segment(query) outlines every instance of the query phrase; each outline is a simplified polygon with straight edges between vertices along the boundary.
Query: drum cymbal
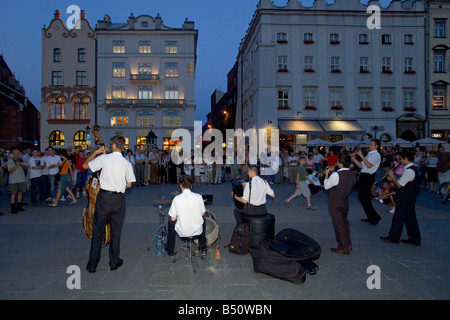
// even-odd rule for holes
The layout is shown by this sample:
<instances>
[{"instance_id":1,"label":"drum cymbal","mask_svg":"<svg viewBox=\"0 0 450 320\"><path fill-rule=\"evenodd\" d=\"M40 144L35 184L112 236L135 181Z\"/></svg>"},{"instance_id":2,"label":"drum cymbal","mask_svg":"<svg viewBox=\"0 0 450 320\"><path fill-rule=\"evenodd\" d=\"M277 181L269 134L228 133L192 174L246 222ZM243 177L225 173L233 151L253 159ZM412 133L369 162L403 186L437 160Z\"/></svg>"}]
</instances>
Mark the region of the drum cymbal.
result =
<instances>
[{"instance_id":1,"label":"drum cymbal","mask_svg":"<svg viewBox=\"0 0 450 320\"><path fill-rule=\"evenodd\" d=\"M172 203L172 199L157 199L152 201L154 202L152 203L164 205L166 204L170 204Z\"/></svg>"}]
</instances>

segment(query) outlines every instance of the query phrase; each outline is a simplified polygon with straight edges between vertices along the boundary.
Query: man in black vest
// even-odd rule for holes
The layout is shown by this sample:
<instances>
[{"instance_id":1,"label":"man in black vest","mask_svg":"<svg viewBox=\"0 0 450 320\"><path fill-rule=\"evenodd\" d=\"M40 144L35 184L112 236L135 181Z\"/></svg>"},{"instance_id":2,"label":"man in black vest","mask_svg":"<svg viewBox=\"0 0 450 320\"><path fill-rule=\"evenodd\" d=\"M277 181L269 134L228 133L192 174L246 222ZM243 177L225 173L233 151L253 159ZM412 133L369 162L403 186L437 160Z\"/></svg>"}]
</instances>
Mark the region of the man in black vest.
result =
<instances>
[{"instance_id":1,"label":"man in black vest","mask_svg":"<svg viewBox=\"0 0 450 320\"><path fill-rule=\"evenodd\" d=\"M328 167L325 171L324 187L326 190L330 189L328 196L328 207L332 217L333 226L338 244L337 248L331 248L331 251L338 253L349 254L352 248L350 233L349 222L347 218L349 208L348 199L353 187L356 182L356 175L348 169L352 162L351 156L348 154L340 154L338 158L338 163L339 171L332 173L329 178L329 174L335 167Z\"/></svg>"},{"instance_id":2,"label":"man in black vest","mask_svg":"<svg viewBox=\"0 0 450 320\"><path fill-rule=\"evenodd\" d=\"M397 195L397 204L388 237L380 237L380 239L386 242L399 243L403 231L403 227L405 224L408 237L406 240L401 240L402 242L420 246L421 242L420 232L415 210L416 198L420 191L419 171L414 165L414 155L410 152L405 151L401 155L400 161L405 166L402 176L397 180L393 171L388 172L390 180L394 182L398 188Z\"/></svg>"}]
</instances>

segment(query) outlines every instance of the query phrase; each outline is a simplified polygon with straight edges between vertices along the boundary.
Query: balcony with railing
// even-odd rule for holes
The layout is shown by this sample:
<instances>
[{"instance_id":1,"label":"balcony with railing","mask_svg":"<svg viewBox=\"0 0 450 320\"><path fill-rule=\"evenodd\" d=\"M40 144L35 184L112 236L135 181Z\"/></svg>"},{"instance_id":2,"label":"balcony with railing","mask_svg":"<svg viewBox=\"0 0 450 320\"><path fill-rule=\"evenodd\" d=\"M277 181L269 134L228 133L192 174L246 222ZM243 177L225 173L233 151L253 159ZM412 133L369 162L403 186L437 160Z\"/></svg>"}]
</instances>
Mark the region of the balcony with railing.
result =
<instances>
[{"instance_id":1,"label":"balcony with railing","mask_svg":"<svg viewBox=\"0 0 450 320\"><path fill-rule=\"evenodd\" d=\"M107 107L119 107L117 106L128 107L146 106L155 107L186 107L186 99L105 99L105 103Z\"/></svg>"},{"instance_id":2,"label":"balcony with railing","mask_svg":"<svg viewBox=\"0 0 450 320\"><path fill-rule=\"evenodd\" d=\"M159 74L130 74L130 76L129 80L132 82L151 83L157 83L160 81L160 77Z\"/></svg>"}]
</instances>

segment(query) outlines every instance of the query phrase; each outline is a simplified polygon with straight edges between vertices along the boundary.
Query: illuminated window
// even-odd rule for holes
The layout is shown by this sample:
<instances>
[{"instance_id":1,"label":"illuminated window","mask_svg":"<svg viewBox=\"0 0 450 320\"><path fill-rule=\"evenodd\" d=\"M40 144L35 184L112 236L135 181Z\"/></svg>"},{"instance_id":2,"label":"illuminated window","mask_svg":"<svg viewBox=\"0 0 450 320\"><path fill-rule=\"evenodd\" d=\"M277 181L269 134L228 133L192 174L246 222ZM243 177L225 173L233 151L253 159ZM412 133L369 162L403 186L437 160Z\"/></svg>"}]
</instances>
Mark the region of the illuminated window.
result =
<instances>
[{"instance_id":1,"label":"illuminated window","mask_svg":"<svg viewBox=\"0 0 450 320\"><path fill-rule=\"evenodd\" d=\"M179 95L178 86L170 86L165 88L165 99L179 99Z\"/></svg>"},{"instance_id":2,"label":"illuminated window","mask_svg":"<svg viewBox=\"0 0 450 320\"><path fill-rule=\"evenodd\" d=\"M176 138L172 139L171 137L164 137L163 140L163 150L166 151L170 151L176 147L180 142L180 140Z\"/></svg>"},{"instance_id":3,"label":"illuminated window","mask_svg":"<svg viewBox=\"0 0 450 320\"><path fill-rule=\"evenodd\" d=\"M165 76L168 77L178 77L178 63L176 62L167 62L169 63L165 63Z\"/></svg>"},{"instance_id":4,"label":"illuminated window","mask_svg":"<svg viewBox=\"0 0 450 320\"><path fill-rule=\"evenodd\" d=\"M125 86L113 86L112 89L112 98L115 99L126 99L126 90Z\"/></svg>"},{"instance_id":5,"label":"illuminated window","mask_svg":"<svg viewBox=\"0 0 450 320\"><path fill-rule=\"evenodd\" d=\"M139 149L145 150L146 148L147 142L146 137L140 137L136 138L136 150Z\"/></svg>"},{"instance_id":6,"label":"illuminated window","mask_svg":"<svg viewBox=\"0 0 450 320\"><path fill-rule=\"evenodd\" d=\"M138 89L138 99L152 99L152 87L150 86L139 86Z\"/></svg>"},{"instance_id":7,"label":"illuminated window","mask_svg":"<svg viewBox=\"0 0 450 320\"><path fill-rule=\"evenodd\" d=\"M180 126L182 125L181 114L180 112L176 111L167 111L163 112L163 126Z\"/></svg>"},{"instance_id":8,"label":"illuminated window","mask_svg":"<svg viewBox=\"0 0 450 320\"><path fill-rule=\"evenodd\" d=\"M125 63L123 62L115 62L112 64L113 72L113 77L116 78L121 78L125 77L126 73L125 67Z\"/></svg>"},{"instance_id":9,"label":"illuminated window","mask_svg":"<svg viewBox=\"0 0 450 320\"><path fill-rule=\"evenodd\" d=\"M125 41L113 41L113 53L119 54L124 53L125 53Z\"/></svg>"},{"instance_id":10,"label":"illuminated window","mask_svg":"<svg viewBox=\"0 0 450 320\"><path fill-rule=\"evenodd\" d=\"M61 96L59 97L51 97L49 103L49 112L48 110L49 115L49 119L65 119L65 98Z\"/></svg>"},{"instance_id":11,"label":"illuminated window","mask_svg":"<svg viewBox=\"0 0 450 320\"><path fill-rule=\"evenodd\" d=\"M151 41L139 41L139 53L151 53Z\"/></svg>"},{"instance_id":12,"label":"illuminated window","mask_svg":"<svg viewBox=\"0 0 450 320\"><path fill-rule=\"evenodd\" d=\"M138 74L151 74L152 72L152 67L151 63L139 63L138 68Z\"/></svg>"},{"instance_id":13,"label":"illuminated window","mask_svg":"<svg viewBox=\"0 0 450 320\"><path fill-rule=\"evenodd\" d=\"M165 43L166 53L170 54L174 54L178 53L178 46L177 41L165 41Z\"/></svg>"},{"instance_id":14,"label":"illuminated window","mask_svg":"<svg viewBox=\"0 0 450 320\"><path fill-rule=\"evenodd\" d=\"M128 113L125 111L112 111L110 115L110 124L112 127L119 126L128 126L129 120Z\"/></svg>"},{"instance_id":15,"label":"illuminated window","mask_svg":"<svg viewBox=\"0 0 450 320\"><path fill-rule=\"evenodd\" d=\"M64 134L60 131L57 130L52 132L49 137L49 144L51 147L58 146L63 146L65 143L65 139Z\"/></svg>"},{"instance_id":16,"label":"illuminated window","mask_svg":"<svg viewBox=\"0 0 450 320\"><path fill-rule=\"evenodd\" d=\"M446 93L447 89L446 86L436 85L434 86L433 87L433 108L436 109L447 109L446 100Z\"/></svg>"},{"instance_id":17,"label":"illuminated window","mask_svg":"<svg viewBox=\"0 0 450 320\"><path fill-rule=\"evenodd\" d=\"M84 131L79 131L75 133L73 140L74 141L73 144L74 147L79 146L80 146L84 149L88 148L87 147L86 136L86 132Z\"/></svg>"},{"instance_id":18,"label":"illuminated window","mask_svg":"<svg viewBox=\"0 0 450 320\"><path fill-rule=\"evenodd\" d=\"M140 111L136 113L137 119L137 124L135 124L139 127L150 127L155 126L155 117L154 112L150 111Z\"/></svg>"}]
</instances>

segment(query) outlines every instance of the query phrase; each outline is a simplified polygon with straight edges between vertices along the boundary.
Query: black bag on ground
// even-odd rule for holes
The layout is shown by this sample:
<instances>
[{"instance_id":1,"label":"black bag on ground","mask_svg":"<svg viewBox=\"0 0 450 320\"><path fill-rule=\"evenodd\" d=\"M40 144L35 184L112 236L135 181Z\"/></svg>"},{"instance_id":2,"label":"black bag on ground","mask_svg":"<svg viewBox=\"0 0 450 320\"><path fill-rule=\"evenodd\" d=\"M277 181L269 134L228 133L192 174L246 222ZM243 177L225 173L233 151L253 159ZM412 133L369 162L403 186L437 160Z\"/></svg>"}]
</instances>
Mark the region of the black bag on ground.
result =
<instances>
[{"instance_id":1,"label":"black bag on ground","mask_svg":"<svg viewBox=\"0 0 450 320\"><path fill-rule=\"evenodd\" d=\"M268 249L264 247L261 247L256 249L250 249L250 253L253 261L254 271L256 273L262 273L273 277L279 279L291 282L297 284L301 284L305 282L306 278L306 273L301 264L274 251Z\"/></svg>"},{"instance_id":2,"label":"black bag on ground","mask_svg":"<svg viewBox=\"0 0 450 320\"><path fill-rule=\"evenodd\" d=\"M248 253L249 253L249 227L245 224L237 224L234 229L232 234L231 239L229 244L225 246L225 249L227 246L231 254L232 253L240 255L244 255Z\"/></svg>"},{"instance_id":3,"label":"black bag on ground","mask_svg":"<svg viewBox=\"0 0 450 320\"><path fill-rule=\"evenodd\" d=\"M274 238L272 242L263 242L261 245L271 250L279 252L283 256L290 258L303 264L319 259L322 250L320 245L315 240L303 233L294 229L287 228L280 231Z\"/></svg>"}]
</instances>

